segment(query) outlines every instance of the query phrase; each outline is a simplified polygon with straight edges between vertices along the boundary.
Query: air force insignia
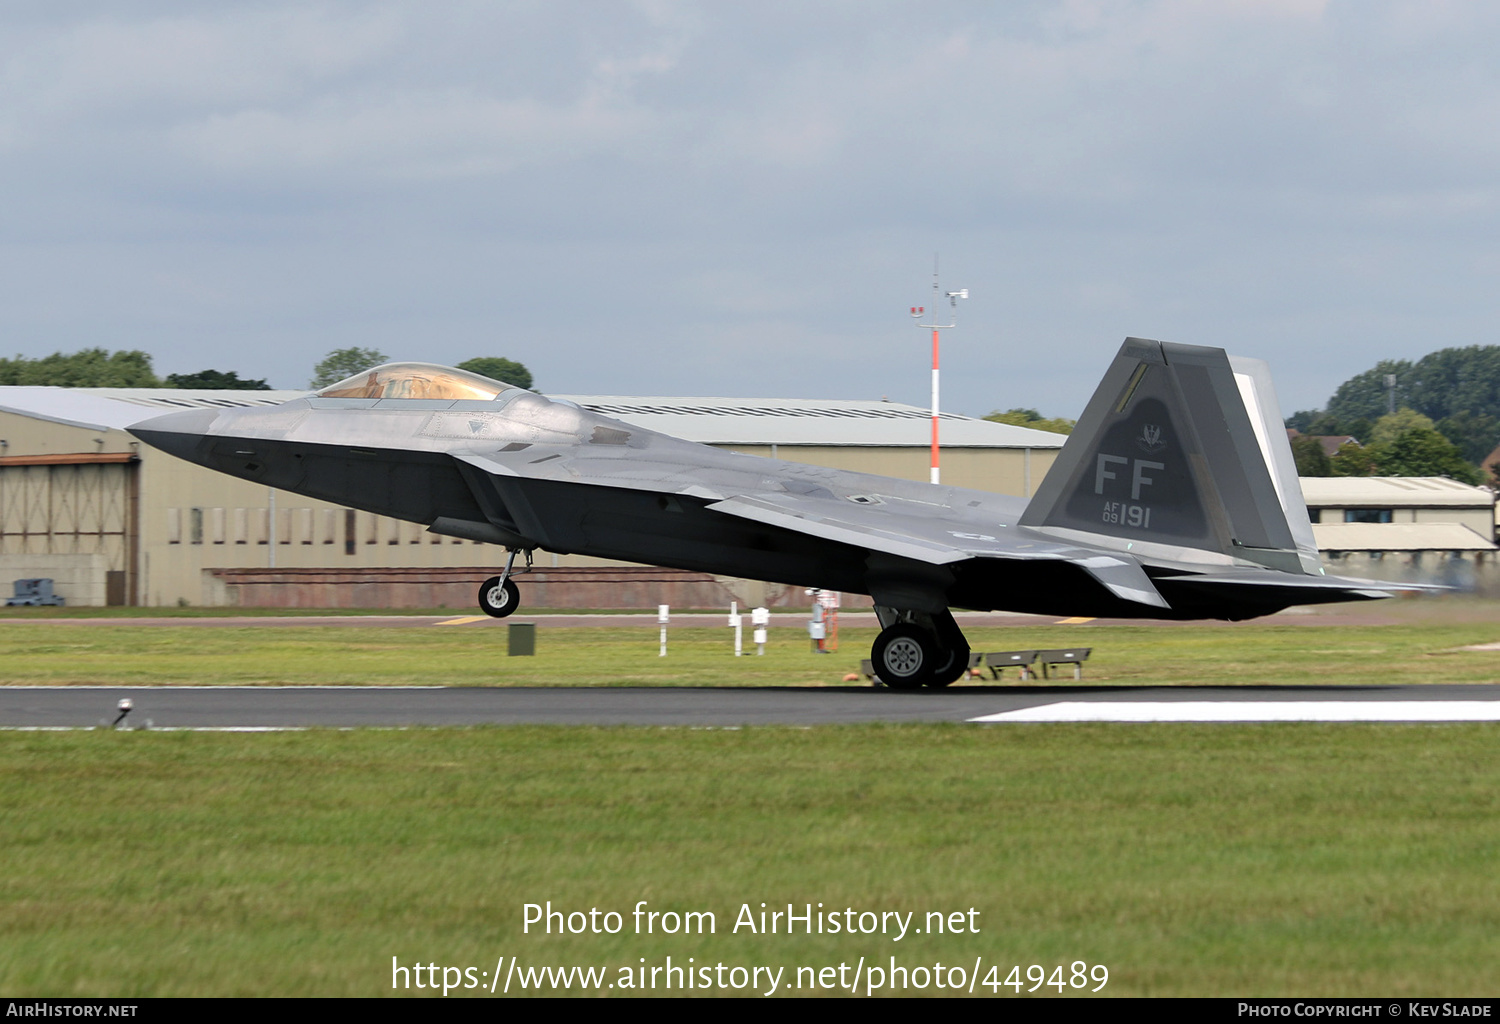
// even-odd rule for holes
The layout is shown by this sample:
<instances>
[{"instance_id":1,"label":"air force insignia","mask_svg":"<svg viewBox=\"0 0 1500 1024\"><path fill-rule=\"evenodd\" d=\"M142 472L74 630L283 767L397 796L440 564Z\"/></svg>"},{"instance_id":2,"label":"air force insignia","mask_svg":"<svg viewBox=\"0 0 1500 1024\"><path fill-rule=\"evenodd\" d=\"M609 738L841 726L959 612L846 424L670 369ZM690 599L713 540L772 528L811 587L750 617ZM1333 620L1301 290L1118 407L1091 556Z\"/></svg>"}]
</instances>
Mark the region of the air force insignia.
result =
<instances>
[{"instance_id":1,"label":"air force insignia","mask_svg":"<svg viewBox=\"0 0 1500 1024\"><path fill-rule=\"evenodd\" d=\"M1167 445L1163 439L1161 426L1148 424L1143 426L1142 433L1135 443L1140 450L1149 454L1154 454L1164 449Z\"/></svg>"}]
</instances>

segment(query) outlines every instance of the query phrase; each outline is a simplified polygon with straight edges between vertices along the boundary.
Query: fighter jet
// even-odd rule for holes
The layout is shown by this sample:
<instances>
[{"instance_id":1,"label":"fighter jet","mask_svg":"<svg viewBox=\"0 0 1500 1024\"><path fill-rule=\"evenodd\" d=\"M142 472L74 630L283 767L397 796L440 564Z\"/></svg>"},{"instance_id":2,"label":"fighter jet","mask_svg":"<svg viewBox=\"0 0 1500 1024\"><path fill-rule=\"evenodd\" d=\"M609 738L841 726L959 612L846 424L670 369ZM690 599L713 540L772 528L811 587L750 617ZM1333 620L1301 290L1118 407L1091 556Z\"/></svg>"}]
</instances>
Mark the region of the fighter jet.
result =
<instances>
[{"instance_id":1,"label":"fighter jet","mask_svg":"<svg viewBox=\"0 0 1500 1024\"><path fill-rule=\"evenodd\" d=\"M481 586L479 604L490 615L508 616L518 605L516 556L544 549L871 595L882 629L871 650L877 676L892 687L946 686L967 670L970 648L949 609L1002 610L1073 616L1240 620L1299 604L1378 598L1411 587L1324 575L1267 366L1217 349L1126 339L1052 468L1031 500L732 453L645 429L465 371L421 363L388 363L275 407L187 411L149 419L129 428L136 437L176 456L248 480L426 526L434 532L508 547L505 570Z\"/></svg>"}]
</instances>

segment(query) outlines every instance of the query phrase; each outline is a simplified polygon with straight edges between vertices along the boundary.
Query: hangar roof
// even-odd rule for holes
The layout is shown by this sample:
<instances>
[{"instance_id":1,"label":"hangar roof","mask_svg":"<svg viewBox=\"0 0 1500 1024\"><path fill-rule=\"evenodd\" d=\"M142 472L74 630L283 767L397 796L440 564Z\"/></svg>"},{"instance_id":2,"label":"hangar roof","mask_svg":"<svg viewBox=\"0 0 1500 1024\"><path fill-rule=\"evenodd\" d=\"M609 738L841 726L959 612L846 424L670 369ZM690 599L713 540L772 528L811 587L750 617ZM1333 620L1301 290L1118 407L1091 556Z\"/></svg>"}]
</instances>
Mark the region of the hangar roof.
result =
<instances>
[{"instance_id":1,"label":"hangar roof","mask_svg":"<svg viewBox=\"0 0 1500 1024\"><path fill-rule=\"evenodd\" d=\"M896 402L839 400L549 395L638 426L707 444L851 445L890 447L926 447L930 442L930 411ZM89 429L122 429L143 419L177 409L273 405L309 394L305 391L266 391L0 386L0 410ZM1065 435L944 413L941 419L941 440L945 447L1020 448L1057 449L1067 440Z\"/></svg>"},{"instance_id":2,"label":"hangar roof","mask_svg":"<svg viewBox=\"0 0 1500 1024\"><path fill-rule=\"evenodd\" d=\"M1455 523L1382 524L1362 523L1339 523L1335 524L1312 524L1318 550L1372 551L1391 550L1496 550L1496 545L1462 524Z\"/></svg>"},{"instance_id":3,"label":"hangar roof","mask_svg":"<svg viewBox=\"0 0 1500 1024\"><path fill-rule=\"evenodd\" d=\"M1300 482L1305 502L1310 507L1476 507L1488 506L1494 504L1494 495L1488 490L1441 477L1302 477Z\"/></svg>"},{"instance_id":4,"label":"hangar roof","mask_svg":"<svg viewBox=\"0 0 1500 1024\"><path fill-rule=\"evenodd\" d=\"M143 419L179 409L272 405L305 395L305 391L243 391L123 388L71 388L51 386L0 386L0 410L63 424L99 430L124 428Z\"/></svg>"},{"instance_id":5,"label":"hangar roof","mask_svg":"<svg viewBox=\"0 0 1500 1024\"><path fill-rule=\"evenodd\" d=\"M647 397L583 395L550 396L569 399L590 410L657 431L709 444L845 445L925 447L931 443L930 410L887 401L794 399ZM941 442L946 447L1061 448L1066 435L950 414L940 415Z\"/></svg>"}]
</instances>

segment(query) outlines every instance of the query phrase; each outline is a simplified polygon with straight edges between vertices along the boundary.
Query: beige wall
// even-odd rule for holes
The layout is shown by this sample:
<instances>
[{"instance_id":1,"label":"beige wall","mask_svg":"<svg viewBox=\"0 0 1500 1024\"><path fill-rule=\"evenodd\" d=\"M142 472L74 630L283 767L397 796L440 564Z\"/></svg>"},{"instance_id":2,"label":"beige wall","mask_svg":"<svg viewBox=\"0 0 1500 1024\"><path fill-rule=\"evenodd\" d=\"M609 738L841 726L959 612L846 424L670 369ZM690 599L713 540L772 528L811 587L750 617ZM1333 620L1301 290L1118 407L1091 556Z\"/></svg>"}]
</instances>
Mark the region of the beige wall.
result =
<instances>
[{"instance_id":1,"label":"beige wall","mask_svg":"<svg viewBox=\"0 0 1500 1024\"><path fill-rule=\"evenodd\" d=\"M1495 509L1489 504L1474 506L1453 506L1422 508L1392 507L1392 523L1458 523L1467 527L1483 538L1492 538L1495 534ZM1321 524L1344 523L1345 507L1320 507ZM1356 506L1355 511L1369 511L1373 506Z\"/></svg>"},{"instance_id":2,"label":"beige wall","mask_svg":"<svg viewBox=\"0 0 1500 1024\"><path fill-rule=\"evenodd\" d=\"M940 449L941 482L948 485L1022 497L1032 496L1061 449L1004 449L955 447ZM777 445L773 456L784 460L925 482L930 479L930 449L917 447L833 446ZM734 445L721 447L751 455L772 456L772 445Z\"/></svg>"},{"instance_id":3,"label":"beige wall","mask_svg":"<svg viewBox=\"0 0 1500 1024\"><path fill-rule=\"evenodd\" d=\"M6 445L0 445L0 456L131 452L143 447L136 439L122 431L99 431L57 423L0 411L0 441L5 441ZM149 415L151 410L142 407L142 417Z\"/></svg>"},{"instance_id":4,"label":"beige wall","mask_svg":"<svg viewBox=\"0 0 1500 1024\"><path fill-rule=\"evenodd\" d=\"M67 606L102 606L106 604L106 560L102 554L0 554L0 606L14 595L14 581L21 579L48 578L54 580L53 593L65 599Z\"/></svg>"}]
</instances>

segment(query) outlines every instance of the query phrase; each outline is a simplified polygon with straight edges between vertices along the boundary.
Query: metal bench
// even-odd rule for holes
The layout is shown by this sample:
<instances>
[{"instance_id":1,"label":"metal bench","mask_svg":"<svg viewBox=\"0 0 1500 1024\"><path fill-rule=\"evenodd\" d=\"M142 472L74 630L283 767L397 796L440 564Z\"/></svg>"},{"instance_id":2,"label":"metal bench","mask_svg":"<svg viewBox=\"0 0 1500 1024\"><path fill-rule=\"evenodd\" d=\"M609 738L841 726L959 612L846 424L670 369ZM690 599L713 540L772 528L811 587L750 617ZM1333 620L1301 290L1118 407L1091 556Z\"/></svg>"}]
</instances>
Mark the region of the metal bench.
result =
<instances>
[{"instance_id":1,"label":"metal bench","mask_svg":"<svg viewBox=\"0 0 1500 1024\"><path fill-rule=\"evenodd\" d=\"M1081 665L1083 661L1087 660L1091 652L1091 648L1073 648L1069 649L1061 649L1041 650L1037 652L1037 661L1041 664L1044 678L1050 678L1049 666L1069 664L1073 666L1075 679L1081 679Z\"/></svg>"},{"instance_id":2,"label":"metal bench","mask_svg":"<svg viewBox=\"0 0 1500 1024\"><path fill-rule=\"evenodd\" d=\"M987 652L983 657L985 667L989 669L994 679L1000 679L1003 668L1013 666L1019 668L1022 681L1035 676L1031 667L1036 660L1038 654L1037 650Z\"/></svg>"}]
</instances>

